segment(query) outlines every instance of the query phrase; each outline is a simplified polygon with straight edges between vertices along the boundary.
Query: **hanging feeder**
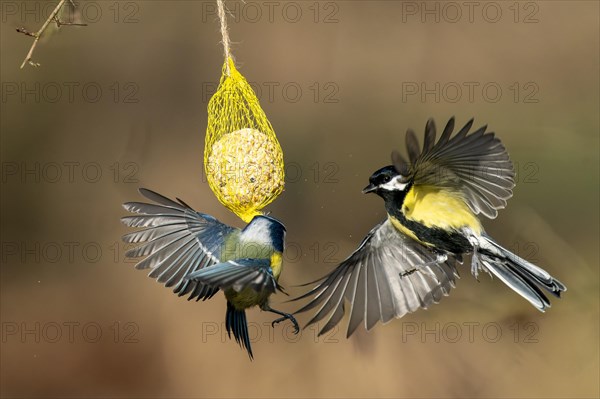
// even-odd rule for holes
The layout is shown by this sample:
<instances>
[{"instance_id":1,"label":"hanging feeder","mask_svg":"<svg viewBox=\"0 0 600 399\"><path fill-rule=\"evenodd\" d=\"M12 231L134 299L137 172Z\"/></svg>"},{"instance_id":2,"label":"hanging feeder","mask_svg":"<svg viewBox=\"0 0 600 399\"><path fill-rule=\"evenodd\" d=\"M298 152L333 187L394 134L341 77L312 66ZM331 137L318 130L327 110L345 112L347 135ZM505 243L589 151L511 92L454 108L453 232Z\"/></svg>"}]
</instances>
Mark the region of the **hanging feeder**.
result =
<instances>
[{"instance_id":1,"label":"hanging feeder","mask_svg":"<svg viewBox=\"0 0 600 399\"><path fill-rule=\"evenodd\" d=\"M261 214L260 210L273 201L284 190L284 170L283 153L274 131L259 103L255 93L244 77L237 70L231 57L227 55L219 86L208 105L208 123L205 143L204 162L207 179L210 187L221 203L248 223L254 216Z\"/></svg>"}]
</instances>

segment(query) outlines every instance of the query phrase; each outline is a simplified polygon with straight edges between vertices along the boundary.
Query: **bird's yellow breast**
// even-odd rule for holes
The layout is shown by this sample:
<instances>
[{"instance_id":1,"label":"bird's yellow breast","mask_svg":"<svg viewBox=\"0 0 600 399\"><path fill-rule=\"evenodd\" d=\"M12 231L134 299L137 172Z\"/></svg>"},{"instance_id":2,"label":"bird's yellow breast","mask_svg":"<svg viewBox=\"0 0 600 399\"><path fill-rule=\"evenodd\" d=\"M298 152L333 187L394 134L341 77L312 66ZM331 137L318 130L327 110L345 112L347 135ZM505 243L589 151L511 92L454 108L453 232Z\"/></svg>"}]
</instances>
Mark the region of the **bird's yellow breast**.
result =
<instances>
[{"instance_id":1,"label":"bird's yellow breast","mask_svg":"<svg viewBox=\"0 0 600 399\"><path fill-rule=\"evenodd\" d=\"M280 273L281 273L283 260L282 259L282 254L278 252L274 252L271 256L271 266L273 273L274 279L278 280Z\"/></svg>"},{"instance_id":2,"label":"bird's yellow breast","mask_svg":"<svg viewBox=\"0 0 600 399\"><path fill-rule=\"evenodd\" d=\"M433 228L436 227L445 230L459 230L463 228L469 228L478 234L482 232L482 227L479 220L469 207L463 198L460 193L458 193L432 186L413 186L409 191L406 196L402 206L402 212L407 219L415 221L427 227Z\"/></svg>"}]
</instances>

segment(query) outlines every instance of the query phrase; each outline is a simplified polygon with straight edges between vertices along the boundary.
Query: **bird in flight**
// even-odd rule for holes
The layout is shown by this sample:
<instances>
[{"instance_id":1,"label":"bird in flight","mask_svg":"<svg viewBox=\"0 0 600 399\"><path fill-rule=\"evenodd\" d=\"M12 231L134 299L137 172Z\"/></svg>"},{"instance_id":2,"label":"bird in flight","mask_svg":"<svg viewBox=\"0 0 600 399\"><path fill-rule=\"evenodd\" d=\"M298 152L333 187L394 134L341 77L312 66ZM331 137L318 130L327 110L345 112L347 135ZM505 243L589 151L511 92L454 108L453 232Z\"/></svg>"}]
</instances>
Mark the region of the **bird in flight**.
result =
<instances>
[{"instance_id":1,"label":"bird in flight","mask_svg":"<svg viewBox=\"0 0 600 399\"><path fill-rule=\"evenodd\" d=\"M227 300L226 327L229 337L233 336L240 346L246 349L249 357L253 357L245 310L257 306L262 310L275 313L282 317L273 321L272 325L288 319L292 322L297 335L299 327L293 315L270 308L269 297L277 291L285 292L278 282L282 269L282 258L286 231L284 225L274 218L262 215L255 216L245 228L239 229L222 223L212 216L197 212L180 199L174 201L148 189L140 189L140 193L154 203L130 202L124 204L125 209L135 214L121 219L125 225L142 229L122 236L125 243L142 244L127 251L126 256L132 258L144 258L136 264L136 269L150 269L149 276L168 287L174 287L173 292L179 296L189 295L188 300L206 300L212 298L221 289Z\"/></svg>"},{"instance_id":2,"label":"bird in flight","mask_svg":"<svg viewBox=\"0 0 600 399\"><path fill-rule=\"evenodd\" d=\"M363 193L374 193L383 198L387 216L386 220L374 227L354 252L305 294L292 300L311 299L306 305L297 310L295 314L317 309L307 325L326 320L319 334L324 334L338 324L346 312L346 304L350 305L347 337L351 335L362 322L368 331L379 321L383 323L438 302L454 287L457 275L456 262L462 263L464 255L471 255L471 272L476 279L481 271L495 276L541 311L551 306L545 291L559 298L566 287L546 271L505 249L484 231L478 215L494 219L512 195L515 173L507 151L499 139L484 126L471 133L472 119L453 136L455 120L451 117L437 142L435 122L431 119L426 124L423 147L412 130L407 131L406 142L408 161L395 150L392 154L392 164L373 172Z\"/></svg>"}]
</instances>

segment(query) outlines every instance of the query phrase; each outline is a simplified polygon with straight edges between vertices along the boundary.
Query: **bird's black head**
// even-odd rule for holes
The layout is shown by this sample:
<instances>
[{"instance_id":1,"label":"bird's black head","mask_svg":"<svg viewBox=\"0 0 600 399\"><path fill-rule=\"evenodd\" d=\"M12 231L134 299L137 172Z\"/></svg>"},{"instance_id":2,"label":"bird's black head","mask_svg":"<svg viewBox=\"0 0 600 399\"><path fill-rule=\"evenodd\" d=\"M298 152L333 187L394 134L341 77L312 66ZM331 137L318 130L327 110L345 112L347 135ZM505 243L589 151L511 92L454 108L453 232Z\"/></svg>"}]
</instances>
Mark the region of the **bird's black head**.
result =
<instances>
[{"instance_id":1,"label":"bird's black head","mask_svg":"<svg viewBox=\"0 0 600 399\"><path fill-rule=\"evenodd\" d=\"M377 194L385 199L385 198L398 193L406 193L410 186L408 178L399 173L394 166L389 165L374 172L369 179L369 185L363 189L362 193L370 193L372 192Z\"/></svg>"}]
</instances>

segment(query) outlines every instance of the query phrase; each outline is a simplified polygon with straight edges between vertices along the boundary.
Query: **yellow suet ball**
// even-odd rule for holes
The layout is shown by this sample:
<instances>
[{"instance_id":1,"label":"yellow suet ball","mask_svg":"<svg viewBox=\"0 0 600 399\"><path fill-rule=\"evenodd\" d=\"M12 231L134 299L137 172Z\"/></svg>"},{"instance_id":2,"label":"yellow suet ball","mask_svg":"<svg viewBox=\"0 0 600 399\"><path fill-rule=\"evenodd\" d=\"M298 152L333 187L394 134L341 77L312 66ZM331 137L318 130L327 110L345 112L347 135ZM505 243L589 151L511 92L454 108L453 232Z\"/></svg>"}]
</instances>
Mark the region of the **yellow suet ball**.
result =
<instances>
[{"instance_id":1,"label":"yellow suet ball","mask_svg":"<svg viewBox=\"0 0 600 399\"><path fill-rule=\"evenodd\" d=\"M215 188L218 192L217 196L222 203L237 213L255 212L261 208L282 192L284 187L284 175L282 154L279 145L267 135L255 129L245 128L221 136L212 146L208 159L207 174L210 186Z\"/></svg>"}]
</instances>

